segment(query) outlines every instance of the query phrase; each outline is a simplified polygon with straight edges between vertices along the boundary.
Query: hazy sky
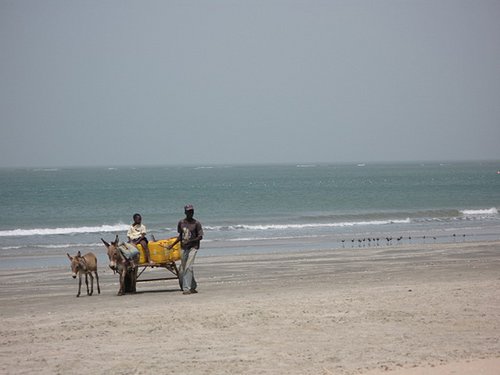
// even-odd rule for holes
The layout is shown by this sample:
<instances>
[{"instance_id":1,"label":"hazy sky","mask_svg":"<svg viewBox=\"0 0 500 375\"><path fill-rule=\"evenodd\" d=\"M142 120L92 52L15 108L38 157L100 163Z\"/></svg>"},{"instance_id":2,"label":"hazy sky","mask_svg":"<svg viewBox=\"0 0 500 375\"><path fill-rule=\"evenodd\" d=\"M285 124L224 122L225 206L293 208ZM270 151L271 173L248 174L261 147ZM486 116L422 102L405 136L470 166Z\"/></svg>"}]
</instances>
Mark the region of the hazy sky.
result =
<instances>
[{"instance_id":1,"label":"hazy sky","mask_svg":"<svg viewBox=\"0 0 500 375\"><path fill-rule=\"evenodd\" d=\"M465 0L263 1L150 1L0 0L0 166L105 166L190 163L201 164L409 161L422 160L500 159L500 1Z\"/></svg>"}]
</instances>

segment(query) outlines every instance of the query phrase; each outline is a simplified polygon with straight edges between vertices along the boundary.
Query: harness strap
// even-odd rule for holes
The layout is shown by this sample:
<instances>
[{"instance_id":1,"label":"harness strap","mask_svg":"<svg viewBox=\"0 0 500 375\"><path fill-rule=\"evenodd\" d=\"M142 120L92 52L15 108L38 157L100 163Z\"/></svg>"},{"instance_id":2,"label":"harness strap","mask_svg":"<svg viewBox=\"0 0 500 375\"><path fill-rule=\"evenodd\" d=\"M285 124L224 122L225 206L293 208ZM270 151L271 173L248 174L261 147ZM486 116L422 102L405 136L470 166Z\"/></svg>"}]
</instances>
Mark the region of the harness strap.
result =
<instances>
[{"instance_id":1,"label":"harness strap","mask_svg":"<svg viewBox=\"0 0 500 375\"><path fill-rule=\"evenodd\" d=\"M121 258L124 263L124 265L127 270L131 268L130 265L132 263L131 259L127 258L120 247L117 247L116 249L118 252L120 258Z\"/></svg>"}]
</instances>

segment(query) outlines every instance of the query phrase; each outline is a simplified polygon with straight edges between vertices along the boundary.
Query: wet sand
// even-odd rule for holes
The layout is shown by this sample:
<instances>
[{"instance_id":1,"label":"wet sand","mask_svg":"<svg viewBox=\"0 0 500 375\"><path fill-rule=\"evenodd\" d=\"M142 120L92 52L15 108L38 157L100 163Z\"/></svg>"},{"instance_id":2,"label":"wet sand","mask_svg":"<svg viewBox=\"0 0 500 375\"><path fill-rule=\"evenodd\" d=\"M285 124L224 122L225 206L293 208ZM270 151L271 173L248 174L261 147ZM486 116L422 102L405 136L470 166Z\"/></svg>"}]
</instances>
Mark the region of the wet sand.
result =
<instances>
[{"instance_id":1,"label":"wet sand","mask_svg":"<svg viewBox=\"0 0 500 375\"><path fill-rule=\"evenodd\" d=\"M175 280L138 284L138 294L117 297L118 279L105 265L100 265L101 295L86 296L82 286L82 296L76 299L77 281L71 278L69 267L44 270L0 270L0 373L7 374L257 374L499 374L500 356L500 241L471 243L429 244L337 249L328 251L281 254L198 257L195 268L199 285L199 294L183 296ZM163 269L146 270L149 277L167 275Z\"/></svg>"}]
</instances>

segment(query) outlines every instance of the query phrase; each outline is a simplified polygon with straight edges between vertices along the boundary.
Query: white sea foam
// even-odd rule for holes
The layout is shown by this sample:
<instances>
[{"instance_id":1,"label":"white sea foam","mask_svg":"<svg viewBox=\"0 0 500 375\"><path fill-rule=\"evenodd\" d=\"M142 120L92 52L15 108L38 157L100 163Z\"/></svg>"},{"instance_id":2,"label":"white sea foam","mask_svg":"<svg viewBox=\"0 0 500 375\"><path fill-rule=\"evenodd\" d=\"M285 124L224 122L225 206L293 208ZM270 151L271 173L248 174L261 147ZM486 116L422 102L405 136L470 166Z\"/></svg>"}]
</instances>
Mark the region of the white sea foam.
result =
<instances>
[{"instance_id":1,"label":"white sea foam","mask_svg":"<svg viewBox=\"0 0 500 375\"><path fill-rule=\"evenodd\" d=\"M56 172L60 170L57 168L36 168L38 169L33 169L34 172Z\"/></svg>"},{"instance_id":2,"label":"white sea foam","mask_svg":"<svg viewBox=\"0 0 500 375\"><path fill-rule=\"evenodd\" d=\"M0 247L0 250L14 250L26 248L26 247L38 249L64 249L74 247L83 248L87 247L90 248L94 248L98 246L102 245L102 243L79 243L71 244L73 243L69 243L65 244L60 244L38 245L27 245L23 246L19 245L13 246L8 246Z\"/></svg>"},{"instance_id":3,"label":"white sea foam","mask_svg":"<svg viewBox=\"0 0 500 375\"><path fill-rule=\"evenodd\" d=\"M96 247L102 245L102 243L86 243L88 244L82 243L74 243L76 244L66 243L68 244L46 245L38 245L34 246L35 248L50 249L55 249L73 247Z\"/></svg>"},{"instance_id":4,"label":"white sea foam","mask_svg":"<svg viewBox=\"0 0 500 375\"><path fill-rule=\"evenodd\" d=\"M325 223L313 223L291 224L273 224L251 225L239 225L229 226L209 227L205 228L209 230L220 231L248 230L250 231L279 230L286 230L293 229L297 230L311 228L330 228L347 227L371 225L405 224L411 223L410 217L405 219L395 220L384 220L362 221L353 222Z\"/></svg>"},{"instance_id":5,"label":"white sea foam","mask_svg":"<svg viewBox=\"0 0 500 375\"><path fill-rule=\"evenodd\" d=\"M489 209L464 210L460 211L463 215L468 216L476 216L481 215L479 216L490 215L496 215L499 213L498 212L497 208L493 207Z\"/></svg>"},{"instance_id":6,"label":"white sea foam","mask_svg":"<svg viewBox=\"0 0 500 375\"><path fill-rule=\"evenodd\" d=\"M229 242L236 242L255 241L265 241L274 240L272 241L279 240L295 240L299 237L293 236L273 236L272 238L268 237L243 237L231 239L226 240ZM313 235L309 236L305 235L301 235L300 238L304 239L311 238L321 238L322 236Z\"/></svg>"},{"instance_id":7,"label":"white sea foam","mask_svg":"<svg viewBox=\"0 0 500 375\"><path fill-rule=\"evenodd\" d=\"M34 236L57 235L84 233L116 232L121 231L126 231L129 227L129 225L123 224L117 224L115 225L105 225L93 227L79 227L57 228L46 228L24 229L20 229L8 230L0 231L0 237L19 236Z\"/></svg>"}]
</instances>

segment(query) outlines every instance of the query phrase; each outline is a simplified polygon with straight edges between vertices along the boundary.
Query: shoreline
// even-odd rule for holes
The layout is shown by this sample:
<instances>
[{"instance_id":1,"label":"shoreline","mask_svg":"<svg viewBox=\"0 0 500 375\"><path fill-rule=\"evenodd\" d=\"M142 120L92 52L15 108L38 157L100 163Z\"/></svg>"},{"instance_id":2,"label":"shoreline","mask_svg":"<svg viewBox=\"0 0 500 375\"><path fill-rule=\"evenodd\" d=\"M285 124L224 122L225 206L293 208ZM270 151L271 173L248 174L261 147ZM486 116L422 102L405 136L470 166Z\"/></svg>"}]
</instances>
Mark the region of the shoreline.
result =
<instances>
[{"instance_id":1,"label":"shoreline","mask_svg":"<svg viewBox=\"0 0 500 375\"><path fill-rule=\"evenodd\" d=\"M105 265L100 265L101 294L88 297L83 284L81 298L75 298L78 283L71 278L69 266L45 269L0 270L0 315L4 323L0 329L0 371L6 374L103 373L138 374L174 372L196 374L379 374L471 374L470 366L492 375L500 363L500 294L500 241L438 244L422 244L296 252L198 257L195 268L200 290L197 295L182 296L176 281L139 283L137 294L117 297L118 279ZM160 275L160 269L146 271Z\"/></svg>"},{"instance_id":2,"label":"shoreline","mask_svg":"<svg viewBox=\"0 0 500 375\"><path fill-rule=\"evenodd\" d=\"M433 231L419 230L415 229L411 231L403 230L375 232L366 231L362 232L337 234L326 236L292 237L265 238L242 240L216 240L204 239L202 250L197 257L213 257L244 256L249 254L256 256L265 256L269 254L287 254L300 253L307 249L311 251L342 251L348 249L355 251L364 248L373 248L377 249L434 245L447 245L463 243L493 242L500 241L500 226L495 225L480 229L477 228L445 229ZM92 252L98 257L98 263L102 265L107 262L106 250L100 242L90 244L70 243L63 245L33 245L10 247L0 250L0 271L11 270L46 269L56 267L66 267L67 263L66 253L75 254L79 250L83 253ZM161 239L171 238L173 236L166 236Z\"/></svg>"}]
</instances>

